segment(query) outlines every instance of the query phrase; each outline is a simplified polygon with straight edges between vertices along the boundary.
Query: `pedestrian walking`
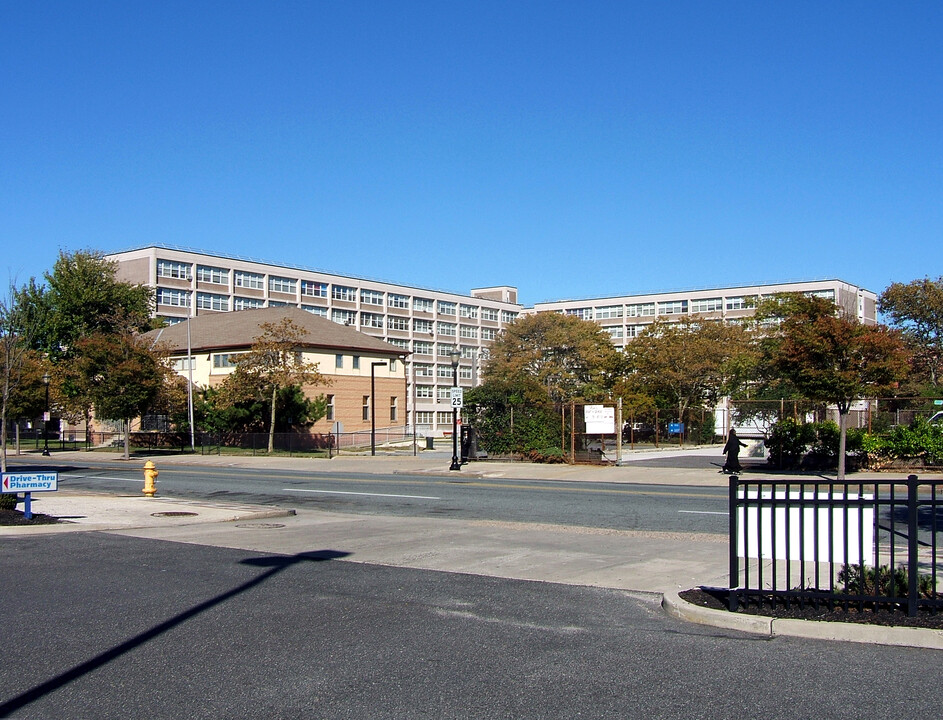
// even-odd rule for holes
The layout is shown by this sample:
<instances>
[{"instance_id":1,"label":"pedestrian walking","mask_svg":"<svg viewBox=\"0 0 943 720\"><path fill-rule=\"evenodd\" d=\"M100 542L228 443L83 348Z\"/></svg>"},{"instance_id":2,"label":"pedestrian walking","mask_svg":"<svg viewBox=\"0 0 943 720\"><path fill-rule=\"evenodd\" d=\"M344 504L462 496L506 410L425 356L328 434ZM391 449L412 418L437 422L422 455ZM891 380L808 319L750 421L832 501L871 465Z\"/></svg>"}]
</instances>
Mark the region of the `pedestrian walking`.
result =
<instances>
[{"instance_id":1,"label":"pedestrian walking","mask_svg":"<svg viewBox=\"0 0 943 720\"><path fill-rule=\"evenodd\" d=\"M727 456L721 472L728 473L740 472L742 468L739 462L739 453L741 447L748 446L740 440L735 431L732 427L729 432L727 440L722 452Z\"/></svg>"}]
</instances>

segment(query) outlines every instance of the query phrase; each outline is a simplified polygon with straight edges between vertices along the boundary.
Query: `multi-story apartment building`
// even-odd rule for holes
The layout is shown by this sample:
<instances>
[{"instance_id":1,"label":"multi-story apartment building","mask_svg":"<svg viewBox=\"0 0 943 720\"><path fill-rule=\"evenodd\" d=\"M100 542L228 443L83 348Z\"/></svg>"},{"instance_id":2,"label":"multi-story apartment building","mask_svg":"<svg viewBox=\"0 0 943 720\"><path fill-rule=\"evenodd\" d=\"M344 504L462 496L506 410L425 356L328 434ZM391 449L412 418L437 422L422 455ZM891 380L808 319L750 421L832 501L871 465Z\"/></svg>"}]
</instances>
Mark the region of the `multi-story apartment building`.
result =
<instances>
[{"instance_id":1,"label":"multi-story apartment building","mask_svg":"<svg viewBox=\"0 0 943 720\"><path fill-rule=\"evenodd\" d=\"M464 388L477 386L482 358L501 329L521 314L536 312L562 312L597 322L608 331L616 347L622 347L658 317L670 319L697 314L705 318L730 320L750 315L759 297L782 292L802 292L828 297L864 323L876 323L876 294L839 280L828 280L722 288L539 303L527 309L518 303L516 287L504 286L474 289L465 295L420 288L177 248L152 246L108 255L118 266L118 279L153 287L157 298L156 314L171 323L206 314L254 308L292 305L383 340L407 353L408 409L407 422L420 432L438 434L451 429L452 417L449 400L453 377L450 355L455 348L461 352L457 383Z\"/></svg>"},{"instance_id":2,"label":"multi-story apartment building","mask_svg":"<svg viewBox=\"0 0 943 720\"><path fill-rule=\"evenodd\" d=\"M656 319L672 320L684 316L698 315L705 319L734 320L752 315L758 299L779 293L796 292L824 297L842 307L847 316L856 318L864 324L876 324L877 298L875 293L836 279L826 280L681 291L578 300L566 300L538 303L531 310L535 312L560 312L595 321L608 331L615 346L622 347Z\"/></svg>"},{"instance_id":3,"label":"multi-story apartment building","mask_svg":"<svg viewBox=\"0 0 943 720\"><path fill-rule=\"evenodd\" d=\"M172 324L190 317L237 310L292 305L387 342L407 354L407 421L421 433L439 434L452 428L450 393L453 382L452 350L460 350L457 385L468 388L478 384L481 359L498 332L524 310L517 302L516 287L479 288L462 295L261 262L166 247L152 246L108 255L108 259L117 262L119 279L155 288L156 315Z\"/></svg>"}]
</instances>

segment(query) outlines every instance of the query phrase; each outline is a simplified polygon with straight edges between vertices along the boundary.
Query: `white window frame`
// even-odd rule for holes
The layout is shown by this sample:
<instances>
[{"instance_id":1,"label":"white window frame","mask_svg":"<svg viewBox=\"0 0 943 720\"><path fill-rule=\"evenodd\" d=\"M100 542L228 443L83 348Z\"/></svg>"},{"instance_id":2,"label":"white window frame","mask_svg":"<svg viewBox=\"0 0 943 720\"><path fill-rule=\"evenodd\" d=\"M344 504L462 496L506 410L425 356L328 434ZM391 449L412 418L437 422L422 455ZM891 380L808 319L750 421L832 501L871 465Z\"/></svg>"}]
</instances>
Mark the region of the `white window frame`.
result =
<instances>
[{"instance_id":1,"label":"white window frame","mask_svg":"<svg viewBox=\"0 0 943 720\"><path fill-rule=\"evenodd\" d=\"M186 290L182 290L167 288L159 288L155 291L156 305L161 305L175 307L182 307L189 308L191 305L191 293Z\"/></svg>"},{"instance_id":2,"label":"white window frame","mask_svg":"<svg viewBox=\"0 0 943 720\"><path fill-rule=\"evenodd\" d=\"M301 279L301 295L304 297L312 297L327 298L328 292L328 284L324 282Z\"/></svg>"},{"instance_id":3,"label":"white window frame","mask_svg":"<svg viewBox=\"0 0 943 720\"><path fill-rule=\"evenodd\" d=\"M241 310L256 309L264 307L265 301L260 298L248 298L237 296L233 296L233 310L237 311Z\"/></svg>"},{"instance_id":4,"label":"white window frame","mask_svg":"<svg viewBox=\"0 0 943 720\"><path fill-rule=\"evenodd\" d=\"M354 310L350 310L333 308L331 312L331 320L337 324L349 326L356 326L357 318L357 312Z\"/></svg>"},{"instance_id":5,"label":"white window frame","mask_svg":"<svg viewBox=\"0 0 943 720\"><path fill-rule=\"evenodd\" d=\"M290 278L279 276L270 276L268 284L269 290L271 292L276 292L286 294L295 294L297 286L297 280Z\"/></svg>"},{"instance_id":6,"label":"white window frame","mask_svg":"<svg viewBox=\"0 0 943 720\"><path fill-rule=\"evenodd\" d=\"M197 292L196 305L197 309L220 311L229 311L229 296L210 293Z\"/></svg>"},{"instance_id":7,"label":"white window frame","mask_svg":"<svg viewBox=\"0 0 943 720\"><path fill-rule=\"evenodd\" d=\"M672 315L687 314L688 308L688 300L675 300L673 301L669 301L659 302L657 310L659 315Z\"/></svg>"},{"instance_id":8,"label":"white window frame","mask_svg":"<svg viewBox=\"0 0 943 720\"><path fill-rule=\"evenodd\" d=\"M624 314L624 306L619 305L596 307L594 313L595 319L598 320L603 319L622 318Z\"/></svg>"},{"instance_id":9,"label":"white window frame","mask_svg":"<svg viewBox=\"0 0 943 720\"><path fill-rule=\"evenodd\" d=\"M360 294L361 300L361 304L383 307L384 303L384 293L379 291L374 290L362 289Z\"/></svg>"},{"instance_id":10,"label":"white window frame","mask_svg":"<svg viewBox=\"0 0 943 720\"><path fill-rule=\"evenodd\" d=\"M228 269L211 266L197 265L196 272L196 277L198 282L203 282L213 284L228 285L229 279L229 271Z\"/></svg>"},{"instance_id":11,"label":"white window frame","mask_svg":"<svg viewBox=\"0 0 943 720\"><path fill-rule=\"evenodd\" d=\"M701 298L689 301L689 308L691 313L701 314L704 313L721 312L724 306L724 302L722 298Z\"/></svg>"},{"instance_id":12,"label":"white window frame","mask_svg":"<svg viewBox=\"0 0 943 720\"><path fill-rule=\"evenodd\" d=\"M385 315L366 312L361 312L361 327L367 327L383 329L385 325Z\"/></svg>"},{"instance_id":13,"label":"white window frame","mask_svg":"<svg viewBox=\"0 0 943 720\"><path fill-rule=\"evenodd\" d=\"M331 288L331 298L334 300L349 302L356 302L357 298L357 289L353 287L333 284Z\"/></svg>"},{"instance_id":14,"label":"white window frame","mask_svg":"<svg viewBox=\"0 0 943 720\"><path fill-rule=\"evenodd\" d=\"M265 278L263 274L235 270L234 273L234 287L264 290L265 286Z\"/></svg>"}]
</instances>

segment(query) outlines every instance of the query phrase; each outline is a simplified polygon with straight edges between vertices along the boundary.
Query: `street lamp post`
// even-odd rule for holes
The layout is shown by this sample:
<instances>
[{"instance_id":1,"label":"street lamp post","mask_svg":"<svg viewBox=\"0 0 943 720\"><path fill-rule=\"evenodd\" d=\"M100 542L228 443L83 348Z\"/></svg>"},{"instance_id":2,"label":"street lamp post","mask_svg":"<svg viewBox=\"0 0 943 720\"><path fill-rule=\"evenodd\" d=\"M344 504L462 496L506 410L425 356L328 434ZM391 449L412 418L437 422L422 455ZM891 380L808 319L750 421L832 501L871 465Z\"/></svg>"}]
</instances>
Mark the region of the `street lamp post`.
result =
<instances>
[{"instance_id":1,"label":"street lamp post","mask_svg":"<svg viewBox=\"0 0 943 720\"><path fill-rule=\"evenodd\" d=\"M452 411L453 416L452 431L452 440L453 450L450 471L462 469L458 458L458 447L457 428L458 412L457 408L453 406ZM457 349L453 349L449 354L453 371L453 389L458 387L457 379L458 381L457 373L460 357L460 353Z\"/></svg>"},{"instance_id":2,"label":"street lamp post","mask_svg":"<svg viewBox=\"0 0 943 720\"><path fill-rule=\"evenodd\" d=\"M376 427L375 414L375 368L380 367L387 366L387 362L371 362L371 396L370 403L371 425L371 455L375 456L376 447L375 438Z\"/></svg>"},{"instance_id":3,"label":"street lamp post","mask_svg":"<svg viewBox=\"0 0 943 720\"><path fill-rule=\"evenodd\" d=\"M48 423L50 419L49 390L49 386L51 378L48 372L45 372L42 377L42 381L45 387L45 407L43 419L43 429L44 447L42 453L43 456L50 456L50 453L48 445Z\"/></svg>"}]
</instances>

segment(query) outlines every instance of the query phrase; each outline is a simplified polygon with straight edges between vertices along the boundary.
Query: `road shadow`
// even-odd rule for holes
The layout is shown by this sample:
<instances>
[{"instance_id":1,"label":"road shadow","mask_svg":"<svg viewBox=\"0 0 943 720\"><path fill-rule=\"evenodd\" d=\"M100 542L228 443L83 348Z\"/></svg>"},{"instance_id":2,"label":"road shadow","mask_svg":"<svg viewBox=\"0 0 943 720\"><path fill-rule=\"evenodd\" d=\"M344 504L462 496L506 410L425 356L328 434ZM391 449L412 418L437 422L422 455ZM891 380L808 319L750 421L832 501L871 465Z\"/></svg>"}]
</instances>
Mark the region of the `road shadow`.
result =
<instances>
[{"instance_id":1,"label":"road shadow","mask_svg":"<svg viewBox=\"0 0 943 720\"><path fill-rule=\"evenodd\" d=\"M347 557L352 553L333 550L318 550L287 556L280 555L249 558L240 561L240 564L269 569L254 578L232 589L207 600L160 623L76 666L0 704L0 717L6 717L24 707L113 661L193 618L267 581L279 573L295 565L308 562L322 562Z\"/></svg>"}]
</instances>

